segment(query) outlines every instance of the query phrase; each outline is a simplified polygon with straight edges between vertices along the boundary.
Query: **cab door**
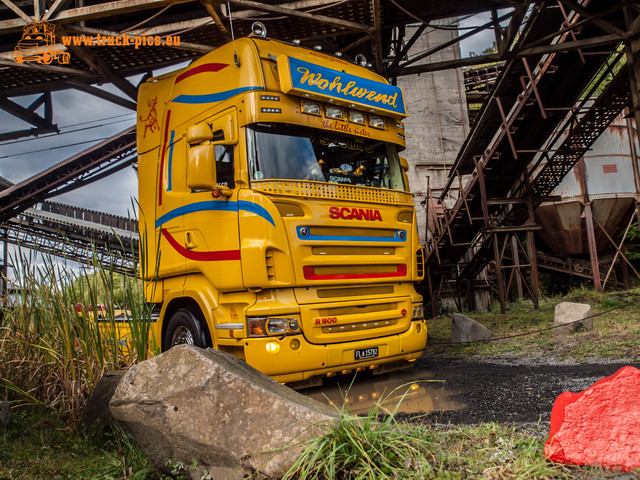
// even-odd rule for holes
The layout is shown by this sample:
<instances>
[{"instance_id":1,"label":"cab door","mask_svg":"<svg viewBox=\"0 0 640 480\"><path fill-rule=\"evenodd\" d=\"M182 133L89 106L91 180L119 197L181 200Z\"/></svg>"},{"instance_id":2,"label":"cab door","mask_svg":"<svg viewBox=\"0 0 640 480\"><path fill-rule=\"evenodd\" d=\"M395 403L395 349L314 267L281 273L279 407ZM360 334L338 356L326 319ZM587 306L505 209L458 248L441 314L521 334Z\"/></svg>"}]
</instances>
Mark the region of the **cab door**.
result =
<instances>
[{"instance_id":1,"label":"cab door","mask_svg":"<svg viewBox=\"0 0 640 480\"><path fill-rule=\"evenodd\" d=\"M201 272L220 291L231 291L243 288L241 267L238 222L238 189L235 183L236 161L236 146L238 141L237 111L233 108L208 119L203 123L187 129L187 191L185 195L184 242L185 272Z\"/></svg>"}]
</instances>

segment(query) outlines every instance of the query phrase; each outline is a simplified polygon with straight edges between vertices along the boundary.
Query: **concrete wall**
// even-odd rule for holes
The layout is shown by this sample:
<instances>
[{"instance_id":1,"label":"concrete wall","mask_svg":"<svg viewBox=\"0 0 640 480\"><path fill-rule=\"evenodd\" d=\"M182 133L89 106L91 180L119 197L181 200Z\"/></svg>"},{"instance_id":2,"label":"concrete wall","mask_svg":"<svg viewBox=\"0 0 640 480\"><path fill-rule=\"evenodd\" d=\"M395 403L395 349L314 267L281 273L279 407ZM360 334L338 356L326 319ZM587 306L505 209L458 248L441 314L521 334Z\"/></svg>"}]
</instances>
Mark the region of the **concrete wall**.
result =
<instances>
[{"instance_id":1,"label":"concrete wall","mask_svg":"<svg viewBox=\"0 0 640 480\"><path fill-rule=\"evenodd\" d=\"M469 126L462 69L452 69L443 71L433 72L398 78L398 85L403 89L408 109L408 116L405 120L405 128L407 148L402 154L407 160L410 167L408 174L411 188L415 195L420 238L423 245L425 241L426 208L427 184L431 188L433 195L439 197L442 188L446 182L448 173L469 130ZM457 36L457 30L428 28L413 46L408 55L410 59ZM459 44L455 45L419 61L414 65L460 58ZM436 26L455 27L457 19L446 19L435 22ZM410 38L417 27L407 27L406 39ZM453 198L446 202L451 207Z\"/></svg>"}]
</instances>

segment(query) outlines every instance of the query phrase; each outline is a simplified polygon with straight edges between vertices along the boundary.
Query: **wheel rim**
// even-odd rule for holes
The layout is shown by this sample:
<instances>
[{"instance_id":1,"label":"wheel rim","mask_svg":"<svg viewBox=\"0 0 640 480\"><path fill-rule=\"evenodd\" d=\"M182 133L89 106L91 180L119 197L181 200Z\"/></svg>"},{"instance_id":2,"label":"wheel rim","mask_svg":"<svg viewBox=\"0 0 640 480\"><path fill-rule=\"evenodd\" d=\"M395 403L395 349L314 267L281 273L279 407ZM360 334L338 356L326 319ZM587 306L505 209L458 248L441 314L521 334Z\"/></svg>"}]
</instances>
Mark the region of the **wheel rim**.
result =
<instances>
[{"instance_id":1,"label":"wheel rim","mask_svg":"<svg viewBox=\"0 0 640 480\"><path fill-rule=\"evenodd\" d=\"M194 338L192 333L187 327L183 326L178 326L175 330L172 337L172 346L180 345L183 344L194 345Z\"/></svg>"}]
</instances>

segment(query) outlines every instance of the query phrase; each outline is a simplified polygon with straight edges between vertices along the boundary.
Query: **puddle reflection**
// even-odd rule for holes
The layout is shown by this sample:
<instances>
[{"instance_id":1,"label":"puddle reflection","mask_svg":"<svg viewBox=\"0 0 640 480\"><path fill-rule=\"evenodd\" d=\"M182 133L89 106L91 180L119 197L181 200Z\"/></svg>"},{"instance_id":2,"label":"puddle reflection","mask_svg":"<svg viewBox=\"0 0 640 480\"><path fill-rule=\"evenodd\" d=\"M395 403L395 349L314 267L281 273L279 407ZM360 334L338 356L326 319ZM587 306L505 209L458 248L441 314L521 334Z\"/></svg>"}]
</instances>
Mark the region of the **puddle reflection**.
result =
<instances>
[{"instance_id":1,"label":"puddle reflection","mask_svg":"<svg viewBox=\"0 0 640 480\"><path fill-rule=\"evenodd\" d=\"M377 404L381 405L383 411L393 411L400 401L397 413L426 413L442 410L457 410L465 407L464 403L454 399L455 392L448 390L444 382L438 379L433 372L422 370L406 370L375 376L357 376L352 383L353 376L346 376L336 379L325 379L325 384L321 387L307 389L300 392L318 401L333 406L347 405L350 413L357 415L366 413Z\"/></svg>"}]
</instances>

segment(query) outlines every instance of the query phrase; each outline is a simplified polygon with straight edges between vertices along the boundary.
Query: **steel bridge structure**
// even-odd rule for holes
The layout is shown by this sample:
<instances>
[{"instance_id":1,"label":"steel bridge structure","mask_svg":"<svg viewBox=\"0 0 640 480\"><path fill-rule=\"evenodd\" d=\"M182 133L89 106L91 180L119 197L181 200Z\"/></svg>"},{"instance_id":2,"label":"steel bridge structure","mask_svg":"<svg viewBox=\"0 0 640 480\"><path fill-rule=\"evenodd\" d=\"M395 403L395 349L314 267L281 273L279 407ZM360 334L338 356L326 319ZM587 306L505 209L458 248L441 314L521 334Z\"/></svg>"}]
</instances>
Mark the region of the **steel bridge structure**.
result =
<instances>
[{"instance_id":1,"label":"steel bridge structure","mask_svg":"<svg viewBox=\"0 0 640 480\"><path fill-rule=\"evenodd\" d=\"M444 2L416 0L310 0L257 2L248 0L0 0L0 107L17 121L1 127L0 141L56 132L51 92L75 89L135 111L137 88L133 77L153 75L154 70L194 59L237 37L250 34L253 21L263 22L270 37L341 54L349 60L362 53L371 60L370 68L394 82L399 77L446 69L500 62L500 71L490 71L496 81L479 96L483 104L452 168L445 192L428 204L436 229L429 233L425 258L430 298L436 298L450 286L469 286L488 265L493 272L501 304L504 310L506 244L516 234L522 239L519 250L527 257L531 295L537 302L539 265L536 256L534 207L544 200L607 126L625 107L640 125L640 3L636 0L455 0ZM135 131L132 127L36 175L0 190L0 221L9 240L77 258L88 258L86 246L93 244L89 236L81 240L86 214L48 203L47 199L135 164ZM421 34L439 26L437 20L487 11L487 22L460 32L456 38L414 56L408 53ZM19 62L17 46L27 28L37 23L55 25L56 38L39 62ZM486 30L493 30L496 52L436 62L438 52ZM126 246L117 248L121 241L99 237L108 233L96 228L92 234L105 245L105 259L113 249L122 257L121 270L133 259L134 231L123 227ZM153 46L112 45L107 48L90 39L125 38L154 38ZM85 242L84 252L54 247L56 237ZM460 199L453 205L444 204L448 189L457 189ZM600 280L597 258L590 264L593 278ZM60 227L74 217L73 233ZM604 90L593 103L589 101L596 89ZM166 39L180 37L178 44Z\"/></svg>"}]
</instances>

